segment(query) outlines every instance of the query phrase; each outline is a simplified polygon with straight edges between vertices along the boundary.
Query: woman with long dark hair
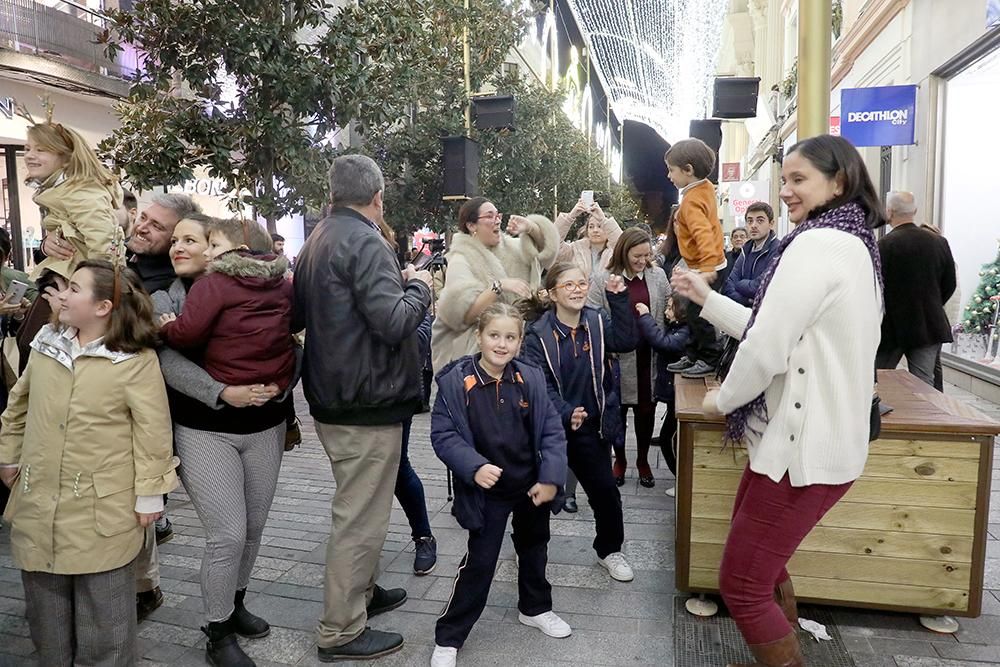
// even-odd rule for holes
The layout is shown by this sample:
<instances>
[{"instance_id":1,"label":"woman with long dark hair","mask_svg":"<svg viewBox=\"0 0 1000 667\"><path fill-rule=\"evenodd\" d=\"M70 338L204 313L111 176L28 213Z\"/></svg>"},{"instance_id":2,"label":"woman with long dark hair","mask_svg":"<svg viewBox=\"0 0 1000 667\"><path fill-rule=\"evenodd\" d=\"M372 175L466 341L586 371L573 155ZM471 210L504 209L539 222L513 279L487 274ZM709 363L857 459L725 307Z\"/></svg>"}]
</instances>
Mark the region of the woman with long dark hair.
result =
<instances>
[{"instance_id":1,"label":"woman with long dark hair","mask_svg":"<svg viewBox=\"0 0 1000 667\"><path fill-rule=\"evenodd\" d=\"M881 204L859 153L847 140L822 134L793 145L783 161L781 197L796 228L779 242L751 309L711 290L700 275L677 271L672 280L677 291L704 306L702 316L741 342L722 387L705 395L704 412L726 414L726 440L747 445L749 461L735 499L732 522L720 570L720 592L760 667L794 667L804 664L797 636L797 612L792 584L785 566L804 538L861 474L867 461L875 352L879 341L882 306L880 258L872 229L884 223Z\"/></svg>"}]
</instances>

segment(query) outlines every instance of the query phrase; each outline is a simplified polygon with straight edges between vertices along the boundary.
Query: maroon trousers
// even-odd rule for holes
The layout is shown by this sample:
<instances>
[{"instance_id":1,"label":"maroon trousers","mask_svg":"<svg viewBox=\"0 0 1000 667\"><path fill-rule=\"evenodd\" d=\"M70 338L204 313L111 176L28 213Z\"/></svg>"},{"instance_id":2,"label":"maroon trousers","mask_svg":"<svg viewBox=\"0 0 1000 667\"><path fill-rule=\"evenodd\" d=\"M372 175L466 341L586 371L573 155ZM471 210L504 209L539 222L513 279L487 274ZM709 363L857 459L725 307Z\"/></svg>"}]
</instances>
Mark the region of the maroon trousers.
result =
<instances>
[{"instance_id":1,"label":"maroon trousers","mask_svg":"<svg viewBox=\"0 0 1000 667\"><path fill-rule=\"evenodd\" d=\"M725 548L720 571L720 591L729 611L747 643L753 645L770 643L787 635L793 630L773 595L775 587L789 578L786 565L802 541L827 512L849 489L854 482L838 485L814 485L792 488L787 473L778 484L766 476L752 472L748 465L744 472L735 500L732 522Z\"/></svg>"}]
</instances>

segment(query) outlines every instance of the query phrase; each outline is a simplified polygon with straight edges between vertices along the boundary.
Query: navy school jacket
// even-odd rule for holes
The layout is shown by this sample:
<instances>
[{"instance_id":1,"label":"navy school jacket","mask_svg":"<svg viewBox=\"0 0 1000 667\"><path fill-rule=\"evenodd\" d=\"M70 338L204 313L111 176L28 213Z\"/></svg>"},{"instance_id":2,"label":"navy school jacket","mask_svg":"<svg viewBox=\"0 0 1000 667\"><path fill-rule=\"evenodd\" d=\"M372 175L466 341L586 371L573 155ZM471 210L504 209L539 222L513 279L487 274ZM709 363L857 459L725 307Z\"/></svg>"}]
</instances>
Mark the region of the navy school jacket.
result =
<instances>
[{"instance_id":1,"label":"navy school jacket","mask_svg":"<svg viewBox=\"0 0 1000 667\"><path fill-rule=\"evenodd\" d=\"M447 365L437 374L438 391L431 418L431 442L436 455L453 472L455 485L454 513L460 525L470 531L482 529L485 491L474 482L475 473L483 465L491 463L476 450L468 416L465 379L473 374L473 356L465 356ZM551 507L553 514L561 510L567 469L566 438L559 416L549 400L544 376L539 368L515 358L513 369L523 381L531 408L532 441L538 465L539 479L550 480L557 484L559 489Z\"/></svg>"},{"instance_id":2,"label":"navy school jacket","mask_svg":"<svg viewBox=\"0 0 1000 667\"><path fill-rule=\"evenodd\" d=\"M772 232L759 253L753 252L754 241L748 241L743 247L734 265L721 290L722 294L739 303L748 307L752 305L764 274L772 259L774 247L778 240L776 235Z\"/></svg>"},{"instance_id":3,"label":"navy school jacket","mask_svg":"<svg viewBox=\"0 0 1000 667\"><path fill-rule=\"evenodd\" d=\"M633 351L639 342L638 333L627 292L613 294L609 292L607 296L611 314L585 305L581 315L581 326L585 324L590 344L590 363L593 376L593 389L602 412L600 418L600 431L605 440L612 444L617 443L625 433L618 409L620 402L620 389L607 381L606 374L609 364L605 363L605 355L609 353ZM558 344L555 311L549 310L528 328L522 352L527 359L541 367L545 374L550 399L561 417L565 428L569 428L574 407L563 399Z\"/></svg>"},{"instance_id":4,"label":"navy school jacket","mask_svg":"<svg viewBox=\"0 0 1000 667\"><path fill-rule=\"evenodd\" d=\"M658 327L650 313L639 317L638 323L642 337L646 340L657 354L657 373L656 384L654 388L654 398L661 402L669 402L674 400L674 374L667 370L668 365L678 360L684 353L690 337L690 331L686 324L668 322L666 328L662 329Z\"/></svg>"}]
</instances>

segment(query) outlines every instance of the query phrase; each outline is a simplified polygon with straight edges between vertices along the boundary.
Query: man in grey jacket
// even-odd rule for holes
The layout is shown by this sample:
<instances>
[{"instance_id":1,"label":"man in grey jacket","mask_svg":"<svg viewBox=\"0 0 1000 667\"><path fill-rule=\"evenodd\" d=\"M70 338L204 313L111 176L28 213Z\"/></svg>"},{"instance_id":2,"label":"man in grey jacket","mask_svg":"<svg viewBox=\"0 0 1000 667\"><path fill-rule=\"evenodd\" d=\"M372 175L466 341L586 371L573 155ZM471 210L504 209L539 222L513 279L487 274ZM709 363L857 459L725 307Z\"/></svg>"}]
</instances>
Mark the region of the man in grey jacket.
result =
<instances>
[{"instance_id":1,"label":"man in grey jacket","mask_svg":"<svg viewBox=\"0 0 1000 667\"><path fill-rule=\"evenodd\" d=\"M333 502L332 534L328 543L324 614L318 629L318 652L320 661L376 658L402 648L402 635L366 628L367 618L396 608L407 600L404 589L385 590L375 585L381 550L385 542L401 451L402 423L422 408L421 361L416 334L431 301L431 274L409 266L401 272L382 215L383 175L373 159L358 155L337 157L330 169L331 215L319 223L299 253L295 276L295 330L307 330L303 372L304 389L317 432L331 462L337 487Z\"/></svg>"}]
</instances>

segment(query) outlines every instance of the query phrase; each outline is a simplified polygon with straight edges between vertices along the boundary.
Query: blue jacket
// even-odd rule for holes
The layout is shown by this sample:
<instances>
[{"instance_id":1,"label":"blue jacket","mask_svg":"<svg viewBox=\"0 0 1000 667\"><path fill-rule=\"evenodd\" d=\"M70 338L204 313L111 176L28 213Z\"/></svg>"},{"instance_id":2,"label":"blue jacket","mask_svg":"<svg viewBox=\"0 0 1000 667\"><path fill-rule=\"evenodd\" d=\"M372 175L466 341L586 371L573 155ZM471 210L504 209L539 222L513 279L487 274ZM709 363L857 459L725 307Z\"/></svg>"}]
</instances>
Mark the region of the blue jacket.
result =
<instances>
[{"instance_id":1,"label":"blue jacket","mask_svg":"<svg viewBox=\"0 0 1000 667\"><path fill-rule=\"evenodd\" d=\"M773 248L778 241L776 235L772 232L760 252L753 252L753 242L749 241L744 245L734 266L722 288L722 294L745 306L751 306L760 285L761 279L771 260Z\"/></svg>"},{"instance_id":2,"label":"blue jacket","mask_svg":"<svg viewBox=\"0 0 1000 667\"><path fill-rule=\"evenodd\" d=\"M455 489L454 514L460 525L471 532L483 527L483 514L486 497L484 490L475 483L474 478L477 469L490 462L477 451L468 416L466 397L466 378L473 375L474 357L465 356L447 365L437 374L438 391L431 418L431 442L436 455L454 474ZM538 462L538 479L555 483L559 489L556 498L550 505L554 514L561 509L567 469L566 438L558 415L548 398L544 375L540 369L524 361L515 359L511 362L515 371L523 379L531 409L532 442Z\"/></svg>"},{"instance_id":3,"label":"blue jacket","mask_svg":"<svg viewBox=\"0 0 1000 667\"><path fill-rule=\"evenodd\" d=\"M654 389L654 398L661 402L669 402L674 400L674 374L667 370L668 365L680 359L686 349L690 336L690 330L686 324L668 322L665 329L661 329L650 314L645 314L639 318L638 323L642 336L657 353L657 377Z\"/></svg>"},{"instance_id":4,"label":"blue jacket","mask_svg":"<svg viewBox=\"0 0 1000 667\"><path fill-rule=\"evenodd\" d=\"M633 351L639 342L637 328L627 292L617 294L607 293L611 315L586 305L581 314L581 325L585 325L590 346L590 362L597 405L601 406L600 433L611 444L619 441L619 431L624 432L618 409L620 402L620 389L605 377L609 364L605 363L605 353ZM561 377L559 370L559 351L556 335L556 314L551 309L528 328L523 347L523 354L530 361L540 366L545 374L550 399L561 417L565 428L569 428L574 407L563 399Z\"/></svg>"}]
</instances>

